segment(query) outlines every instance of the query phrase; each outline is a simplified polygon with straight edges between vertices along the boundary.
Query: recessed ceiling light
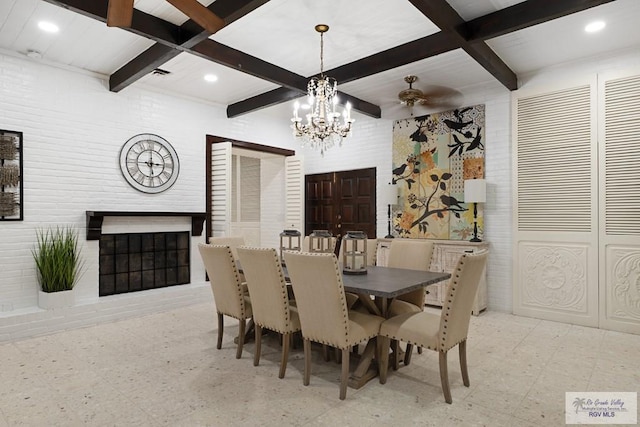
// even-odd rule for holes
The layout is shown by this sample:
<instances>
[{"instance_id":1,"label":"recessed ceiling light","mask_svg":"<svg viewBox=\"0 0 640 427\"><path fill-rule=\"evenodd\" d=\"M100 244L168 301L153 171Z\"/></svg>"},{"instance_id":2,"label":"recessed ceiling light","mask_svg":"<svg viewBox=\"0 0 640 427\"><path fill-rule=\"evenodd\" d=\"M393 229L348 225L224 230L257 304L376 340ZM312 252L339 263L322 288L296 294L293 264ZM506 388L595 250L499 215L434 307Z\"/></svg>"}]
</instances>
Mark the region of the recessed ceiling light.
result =
<instances>
[{"instance_id":1,"label":"recessed ceiling light","mask_svg":"<svg viewBox=\"0 0 640 427\"><path fill-rule=\"evenodd\" d=\"M589 33L592 33L597 32L605 28L606 25L604 21L594 21L585 26L584 30Z\"/></svg>"},{"instance_id":2,"label":"recessed ceiling light","mask_svg":"<svg viewBox=\"0 0 640 427\"><path fill-rule=\"evenodd\" d=\"M47 21L41 21L38 23L38 27L42 30L46 32L52 33L56 33L59 31L59 27L55 24Z\"/></svg>"},{"instance_id":3,"label":"recessed ceiling light","mask_svg":"<svg viewBox=\"0 0 640 427\"><path fill-rule=\"evenodd\" d=\"M218 78L216 75L212 74L206 74L204 77L205 81L210 82L215 82L219 79Z\"/></svg>"}]
</instances>

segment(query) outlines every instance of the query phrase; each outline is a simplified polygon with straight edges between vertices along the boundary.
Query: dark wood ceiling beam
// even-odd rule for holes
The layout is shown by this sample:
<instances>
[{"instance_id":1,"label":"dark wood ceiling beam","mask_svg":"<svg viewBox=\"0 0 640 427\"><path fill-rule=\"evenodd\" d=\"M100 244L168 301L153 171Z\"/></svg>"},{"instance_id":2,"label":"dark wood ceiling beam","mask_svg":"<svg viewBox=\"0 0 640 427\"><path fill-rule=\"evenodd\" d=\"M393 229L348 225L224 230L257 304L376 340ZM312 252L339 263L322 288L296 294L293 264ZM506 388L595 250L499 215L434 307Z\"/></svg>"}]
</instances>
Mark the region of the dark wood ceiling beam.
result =
<instances>
[{"instance_id":1,"label":"dark wood ceiling beam","mask_svg":"<svg viewBox=\"0 0 640 427\"><path fill-rule=\"evenodd\" d=\"M456 38L459 46L498 80L502 84L510 90L515 90L518 88L517 77L513 71L483 42L476 42L472 43L467 40L468 38L466 23L454 9L449 4L446 0L408 0L430 20L443 31L449 33Z\"/></svg>"},{"instance_id":2,"label":"dark wood ceiling beam","mask_svg":"<svg viewBox=\"0 0 640 427\"><path fill-rule=\"evenodd\" d=\"M232 48L210 39L206 39L190 49L190 53L220 64L288 88L300 91L305 92L308 79L302 76L240 51Z\"/></svg>"},{"instance_id":3,"label":"dark wood ceiling beam","mask_svg":"<svg viewBox=\"0 0 640 427\"><path fill-rule=\"evenodd\" d=\"M209 39L207 39L192 48L190 53L237 70L282 86L283 87L267 92L258 100L250 98L227 108L227 114L229 118L297 98L306 94L307 90L308 78L292 72ZM364 114L379 118L381 117L380 107L346 94L340 97L341 101L350 100L354 109ZM277 96L281 96L279 102Z\"/></svg>"},{"instance_id":4,"label":"dark wood ceiling beam","mask_svg":"<svg viewBox=\"0 0 640 427\"><path fill-rule=\"evenodd\" d=\"M496 37L565 16L614 1L616 0L528 0L467 22L464 31L468 41L482 41Z\"/></svg>"},{"instance_id":5,"label":"dark wood ceiling beam","mask_svg":"<svg viewBox=\"0 0 640 427\"><path fill-rule=\"evenodd\" d=\"M337 79L339 83L345 83L385 71L451 50L459 47L448 33L439 32L387 50L336 68L326 71L325 74ZM304 86L300 86L298 91L294 92L285 87L272 90L232 104L227 107L227 116L231 118L254 111L298 98L306 93L306 83L309 78L304 78ZM381 111L380 107L343 94L340 98L343 102L350 101L354 109L368 116L376 118L381 118Z\"/></svg>"},{"instance_id":6,"label":"dark wood ceiling beam","mask_svg":"<svg viewBox=\"0 0 640 427\"><path fill-rule=\"evenodd\" d=\"M280 87L250 98L231 104L227 106L227 117L232 118L258 110L296 99L304 95L305 91L296 90L284 87Z\"/></svg>"},{"instance_id":7,"label":"dark wood ceiling beam","mask_svg":"<svg viewBox=\"0 0 640 427\"><path fill-rule=\"evenodd\" d=\"M134 9L132 23L131 27L124 29L141 36L169 46L175 46L179 45L181 36L179 27L161 19L136 9ZM108 6L108 0L42 0L44 1L69 10L90 18L106 23Z\"/></svg>"},{"instance_id":8,"label":"dark wood ceiling beam","mask_svg":"<svg viewBox=\"0 0 640 427\"><path fill-rule=\"evenodd\" d=\"M202 41L207 40L210 34L191 19L189 19L179 27L175 26L180 38L175 45L168 46L156 44L130 61L111 75L109 79L110 91L117 92L127 87L146 75L151 71L159 67L182 52L187 51ZM269 0L217 0L206 8L224 20L226 26L266 3Z\"/></svg>"},{"instance_id":9,"label":"dark wood ceiling beam","mask_svg":"<svg viewBox=\"0 0 640 427\"><path fill-rule=\"evenodd\" d=\"M346 83L408 64L453 50L459 47L454 38L449 33L440 32L406 43L372 55L339 67L326 71L325 74L335 78L340 83Z\"/></svg>"},{"instance_id":10,"label":"dark wood ceiling beam","mask_svg":"<svg viewBox=\"0 0 640 427\"><path fill-rule=\"evenodd\" d=\"M227 106L227 117L231 118L276 105L299 98L307 94L306 90L300 90L283 87L280 87L253 97L231 104ZM345 93L339 91L338 96L342 105L346 104L346 102L350 102L352 109L372 118L381 118L381 108L378 106Z\"/></svg>"}]
</instances>

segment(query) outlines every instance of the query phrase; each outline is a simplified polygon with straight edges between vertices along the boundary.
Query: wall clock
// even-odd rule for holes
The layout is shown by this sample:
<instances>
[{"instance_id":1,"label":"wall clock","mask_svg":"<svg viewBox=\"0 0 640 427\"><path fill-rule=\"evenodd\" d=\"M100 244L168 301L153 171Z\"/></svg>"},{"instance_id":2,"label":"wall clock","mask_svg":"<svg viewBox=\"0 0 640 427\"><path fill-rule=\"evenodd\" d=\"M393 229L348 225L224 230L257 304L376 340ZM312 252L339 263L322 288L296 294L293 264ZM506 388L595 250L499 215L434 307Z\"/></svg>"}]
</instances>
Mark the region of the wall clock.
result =
<instances>
[{"instance_id":1,"label":"wall clock","mask_svg":"<svg viewBox=\"0 0 640 427\"><path fill-rule=\"evenodd\" d=\"M146 193L159 193L171 187L177 179L179 171L179 160L176 151L168 141L157 135L145 133L137 135L129 139L122 147L120 153L120 166L123 176L133 188Z\"/></svg>"}]
</instances>

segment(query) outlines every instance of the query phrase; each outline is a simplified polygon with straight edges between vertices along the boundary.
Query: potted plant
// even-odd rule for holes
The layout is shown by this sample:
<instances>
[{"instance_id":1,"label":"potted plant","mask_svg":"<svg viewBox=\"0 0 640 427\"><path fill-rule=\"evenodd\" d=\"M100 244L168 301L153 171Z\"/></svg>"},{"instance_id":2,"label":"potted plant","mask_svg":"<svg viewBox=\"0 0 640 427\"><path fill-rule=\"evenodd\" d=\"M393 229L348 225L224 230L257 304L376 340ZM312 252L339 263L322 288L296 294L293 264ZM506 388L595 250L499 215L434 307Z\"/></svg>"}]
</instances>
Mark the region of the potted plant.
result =
<instances>
[{"instance_id":1,"label":"potted plant","mask_svg":"<svg viewBox=\"0 0 640 427\"><path fill-rule=\"evenodd\" d=\"M84 263L80 256L78 245L78 234L76 230L70 227L56 227L55 229L37 230L37 241L36 248L32 252L36 264L38 281L40 285L39 298L39 306L46 309L59 308L74 305L73 288L81 276Z\"/></svg>"}]
</instances>

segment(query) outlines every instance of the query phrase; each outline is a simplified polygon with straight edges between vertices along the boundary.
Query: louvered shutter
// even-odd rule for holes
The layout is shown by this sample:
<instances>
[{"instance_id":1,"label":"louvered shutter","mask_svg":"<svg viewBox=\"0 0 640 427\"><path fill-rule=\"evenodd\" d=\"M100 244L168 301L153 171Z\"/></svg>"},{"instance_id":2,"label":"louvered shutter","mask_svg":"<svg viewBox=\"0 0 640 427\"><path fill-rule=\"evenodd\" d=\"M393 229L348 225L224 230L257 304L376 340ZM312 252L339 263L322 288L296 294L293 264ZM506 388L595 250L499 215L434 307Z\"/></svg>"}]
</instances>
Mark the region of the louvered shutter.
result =
<instances>
[{"instance_id":1,"label":"louvered shutter","mask_svg":"<svg viewBox=\"0 0 640 427\"><path fill-rule=\"evenodd\" d=\"M303 162L301 157L297 156L288 156L285 161L285 217L285 228L291 228L296 229L304 234L304 185Z\"/></svg>"},{"instance_id":2,"label":"louvered shutter","mask_svg":"<svg viewBox=\"0 0 640 427\"><path fill-rule=\"evenodd\" d=\"M212 232L212 236L219 237L230 235L231 212L231 170L232 144L228 142L212 144L211 161L211 202L212 222L211 226Z\"/></svg>"}]
</instances>

